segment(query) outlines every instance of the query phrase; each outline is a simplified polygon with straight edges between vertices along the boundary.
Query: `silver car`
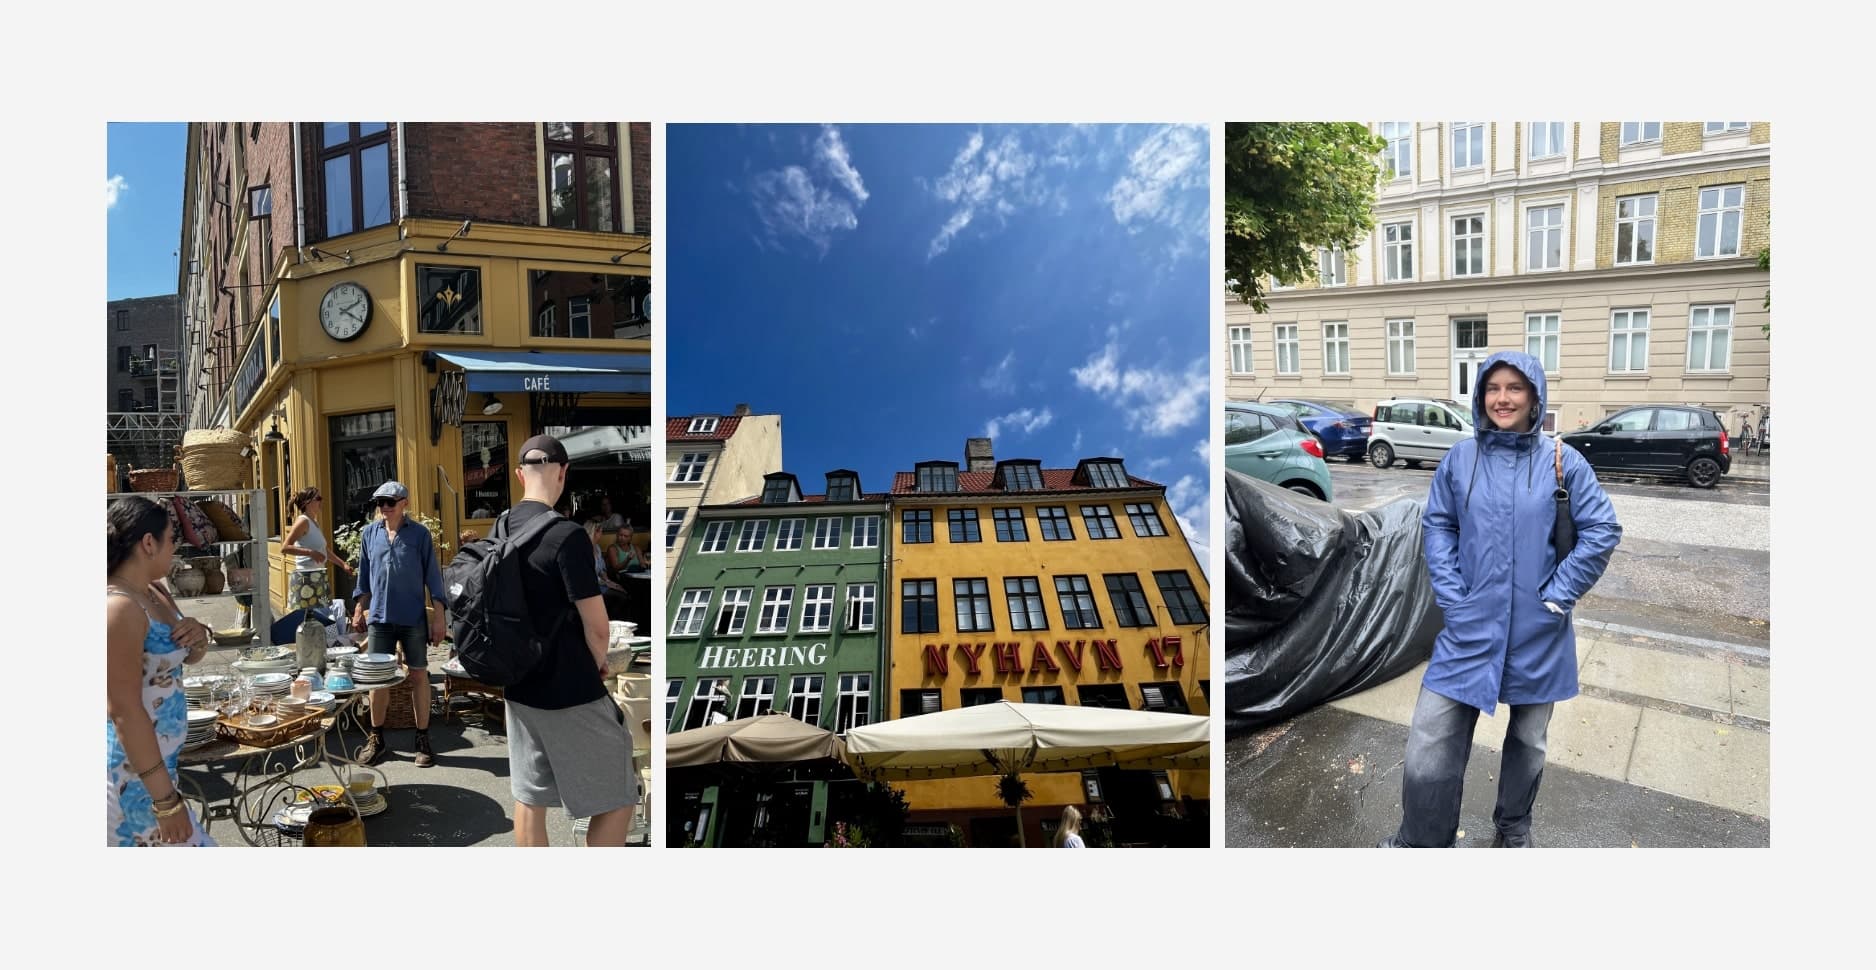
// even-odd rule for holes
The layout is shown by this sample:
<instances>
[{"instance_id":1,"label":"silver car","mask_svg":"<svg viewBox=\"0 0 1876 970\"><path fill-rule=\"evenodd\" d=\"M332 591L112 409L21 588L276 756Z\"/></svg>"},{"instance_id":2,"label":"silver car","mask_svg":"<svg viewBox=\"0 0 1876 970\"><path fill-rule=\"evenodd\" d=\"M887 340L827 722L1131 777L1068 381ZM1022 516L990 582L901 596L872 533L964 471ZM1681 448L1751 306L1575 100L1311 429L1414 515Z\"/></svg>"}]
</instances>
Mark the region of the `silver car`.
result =
<instances>
[{"instance_id":1,"label":"silver car","mask_svg":"<svg viewBox=\"0 0 1876 970\"><path fill-rule=\"evenodd\" d=\"M1473 435L1474 426L1462 407L1452 400L1419 398L1393 398L1376 403L1372 421L1372 435L1368 448L1368 458L1375 467L1384 469L1392 466L1396 458L1404 460L1409 467L1416 468L1423 462L1437 464L1454 445Z\"/></svg>"}]
</instances>

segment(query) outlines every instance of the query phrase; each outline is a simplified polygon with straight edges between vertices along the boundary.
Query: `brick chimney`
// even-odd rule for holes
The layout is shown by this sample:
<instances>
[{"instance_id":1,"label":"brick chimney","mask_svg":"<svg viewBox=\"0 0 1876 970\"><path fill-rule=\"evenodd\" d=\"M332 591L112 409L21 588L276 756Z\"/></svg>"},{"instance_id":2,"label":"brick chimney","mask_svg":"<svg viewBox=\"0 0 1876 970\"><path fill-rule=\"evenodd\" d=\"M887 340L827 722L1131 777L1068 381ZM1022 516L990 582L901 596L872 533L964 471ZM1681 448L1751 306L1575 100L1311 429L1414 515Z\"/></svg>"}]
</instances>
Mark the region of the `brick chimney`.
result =
<instances>
[{"instance_id":1,"label":"brick chimney","mask_svg":"<svg viewBox=\"0 0 1876 970\"><path fill-rule=\"evenodd\" d=\"M738 417L750 415L750 406L746 403L739 403L734 406L733 415Z\"/></svg>"},{"instance_id":2,"label":"brick chimney","mask_svg":"<svg viewBox=\"0 0 1876 970\"><path fill-rule=\"evenodd\" d=\"M965 453L966 470L974 472L995 472L995 466L992 439L985 437L967 438Z\"/></svg>"}]
</instances>

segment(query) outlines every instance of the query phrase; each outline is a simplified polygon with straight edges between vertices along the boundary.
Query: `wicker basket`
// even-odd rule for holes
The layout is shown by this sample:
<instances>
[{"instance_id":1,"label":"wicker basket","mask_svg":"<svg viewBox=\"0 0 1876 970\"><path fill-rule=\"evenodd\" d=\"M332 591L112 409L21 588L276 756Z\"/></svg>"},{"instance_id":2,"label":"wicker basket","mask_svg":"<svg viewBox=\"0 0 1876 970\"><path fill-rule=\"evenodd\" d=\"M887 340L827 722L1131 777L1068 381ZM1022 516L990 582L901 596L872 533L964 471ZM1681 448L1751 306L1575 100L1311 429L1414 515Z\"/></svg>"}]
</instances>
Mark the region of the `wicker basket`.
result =
<instances>
[{"instance_id":1,"label":"wicker basket","mask_svg":"<svg viewBox=\"0 0 1876 970\"><path fill-rule=\"evenodd\" d=\"M179 478L177 470L173 468L162 468L158 469L135 469L128 472L132 491L148 493L177 491Z\"/></svg>"},{"instance_id":2,"label":"wicker basket","mask_svg":"<svg viewBox=\"0 0 1876 970\"><path fill-rule=\"evenodd\" d=\"M204 491L238 488L242 486L249 462L240 453L251 443L248 434L228 429L198 429L185 432L180 450L183 475L191 490Z\"/></svg>"},{"instance_id":3,"label":"wicker basket","mask_svg":"<svg viewBox=\"0 0 1876 970\"><path fill-rule=\"evenodd\" d=\"M416 725L413 702L413 690L410 680L406 680L389 689L389 696L384 724L385 728L398 730L414 728Z\"/></svg>"},{"instance_id":4,"label":"wicker basket","mask_svg":"<svg viewBox=\"0 0 1876 970\"><path fill-rule=\"evenodd\" d=\"M217 720L217 730L222 737L240 744L260 748L266 748L285 743L310 730L319 719L330 716L325 711L315 708L296 715L280 717L276 724L263 728L250 727L242 720L231 720L225 716Z\"/></svg>"}]
</instances>

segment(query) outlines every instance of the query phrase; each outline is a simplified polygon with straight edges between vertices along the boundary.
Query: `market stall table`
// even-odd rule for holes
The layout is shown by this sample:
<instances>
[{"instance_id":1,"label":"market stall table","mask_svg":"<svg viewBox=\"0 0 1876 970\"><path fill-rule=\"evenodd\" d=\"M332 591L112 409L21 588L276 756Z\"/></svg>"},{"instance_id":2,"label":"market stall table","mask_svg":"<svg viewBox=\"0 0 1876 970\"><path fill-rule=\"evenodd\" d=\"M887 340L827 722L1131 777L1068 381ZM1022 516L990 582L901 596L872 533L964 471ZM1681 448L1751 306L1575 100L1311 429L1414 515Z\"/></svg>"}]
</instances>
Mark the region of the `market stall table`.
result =
<instances>
[{"instance_id":1,"label":"market stall table","mask_svg":"<svg viewBox=\"0 0 1876 970\"><path fill-rule=\"evenodd\" d=\"M293 803L299 786L293 779L302 772L324 768L344 792L344 799L355 811L359 809L350 789L351 779L340 772L340 765L327 757L326 737L338 722L336 711L311 721L308 730L268 746L252 746L221 737L178 755L178 781L203 808L202 819L229 818L248 845L285 844L286 838L269 821L276 811ZM218 807L208 799L200 783L182 770L188 768L203 768L212 773L215 765L238 761L226 805Z\"/></svg>"}]
</instances>

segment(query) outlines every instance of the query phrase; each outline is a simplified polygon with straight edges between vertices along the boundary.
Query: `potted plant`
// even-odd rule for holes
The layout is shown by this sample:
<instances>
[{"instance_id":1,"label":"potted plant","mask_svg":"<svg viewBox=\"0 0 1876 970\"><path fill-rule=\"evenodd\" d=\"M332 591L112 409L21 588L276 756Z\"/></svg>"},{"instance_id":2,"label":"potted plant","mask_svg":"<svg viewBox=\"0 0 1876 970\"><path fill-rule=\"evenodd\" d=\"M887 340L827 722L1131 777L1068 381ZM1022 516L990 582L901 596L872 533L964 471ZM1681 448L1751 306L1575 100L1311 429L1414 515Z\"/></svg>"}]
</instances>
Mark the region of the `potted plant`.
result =
<instances>
[{"instance_id":1,"label":"potted plant","mask_svg":"<svg viewBox=\"0 0 1876 970\"><path fill-rule=\"evenodd\" d=\"M1014 811L1016 816L1019 844L1026 845L1026 838L1023 831L1021 811L1021 803L1034 797L1031 791L1017 772L1009 772L999 777L997 785L997 793L1000 800Z\"/></svg>"}]
</instances>

